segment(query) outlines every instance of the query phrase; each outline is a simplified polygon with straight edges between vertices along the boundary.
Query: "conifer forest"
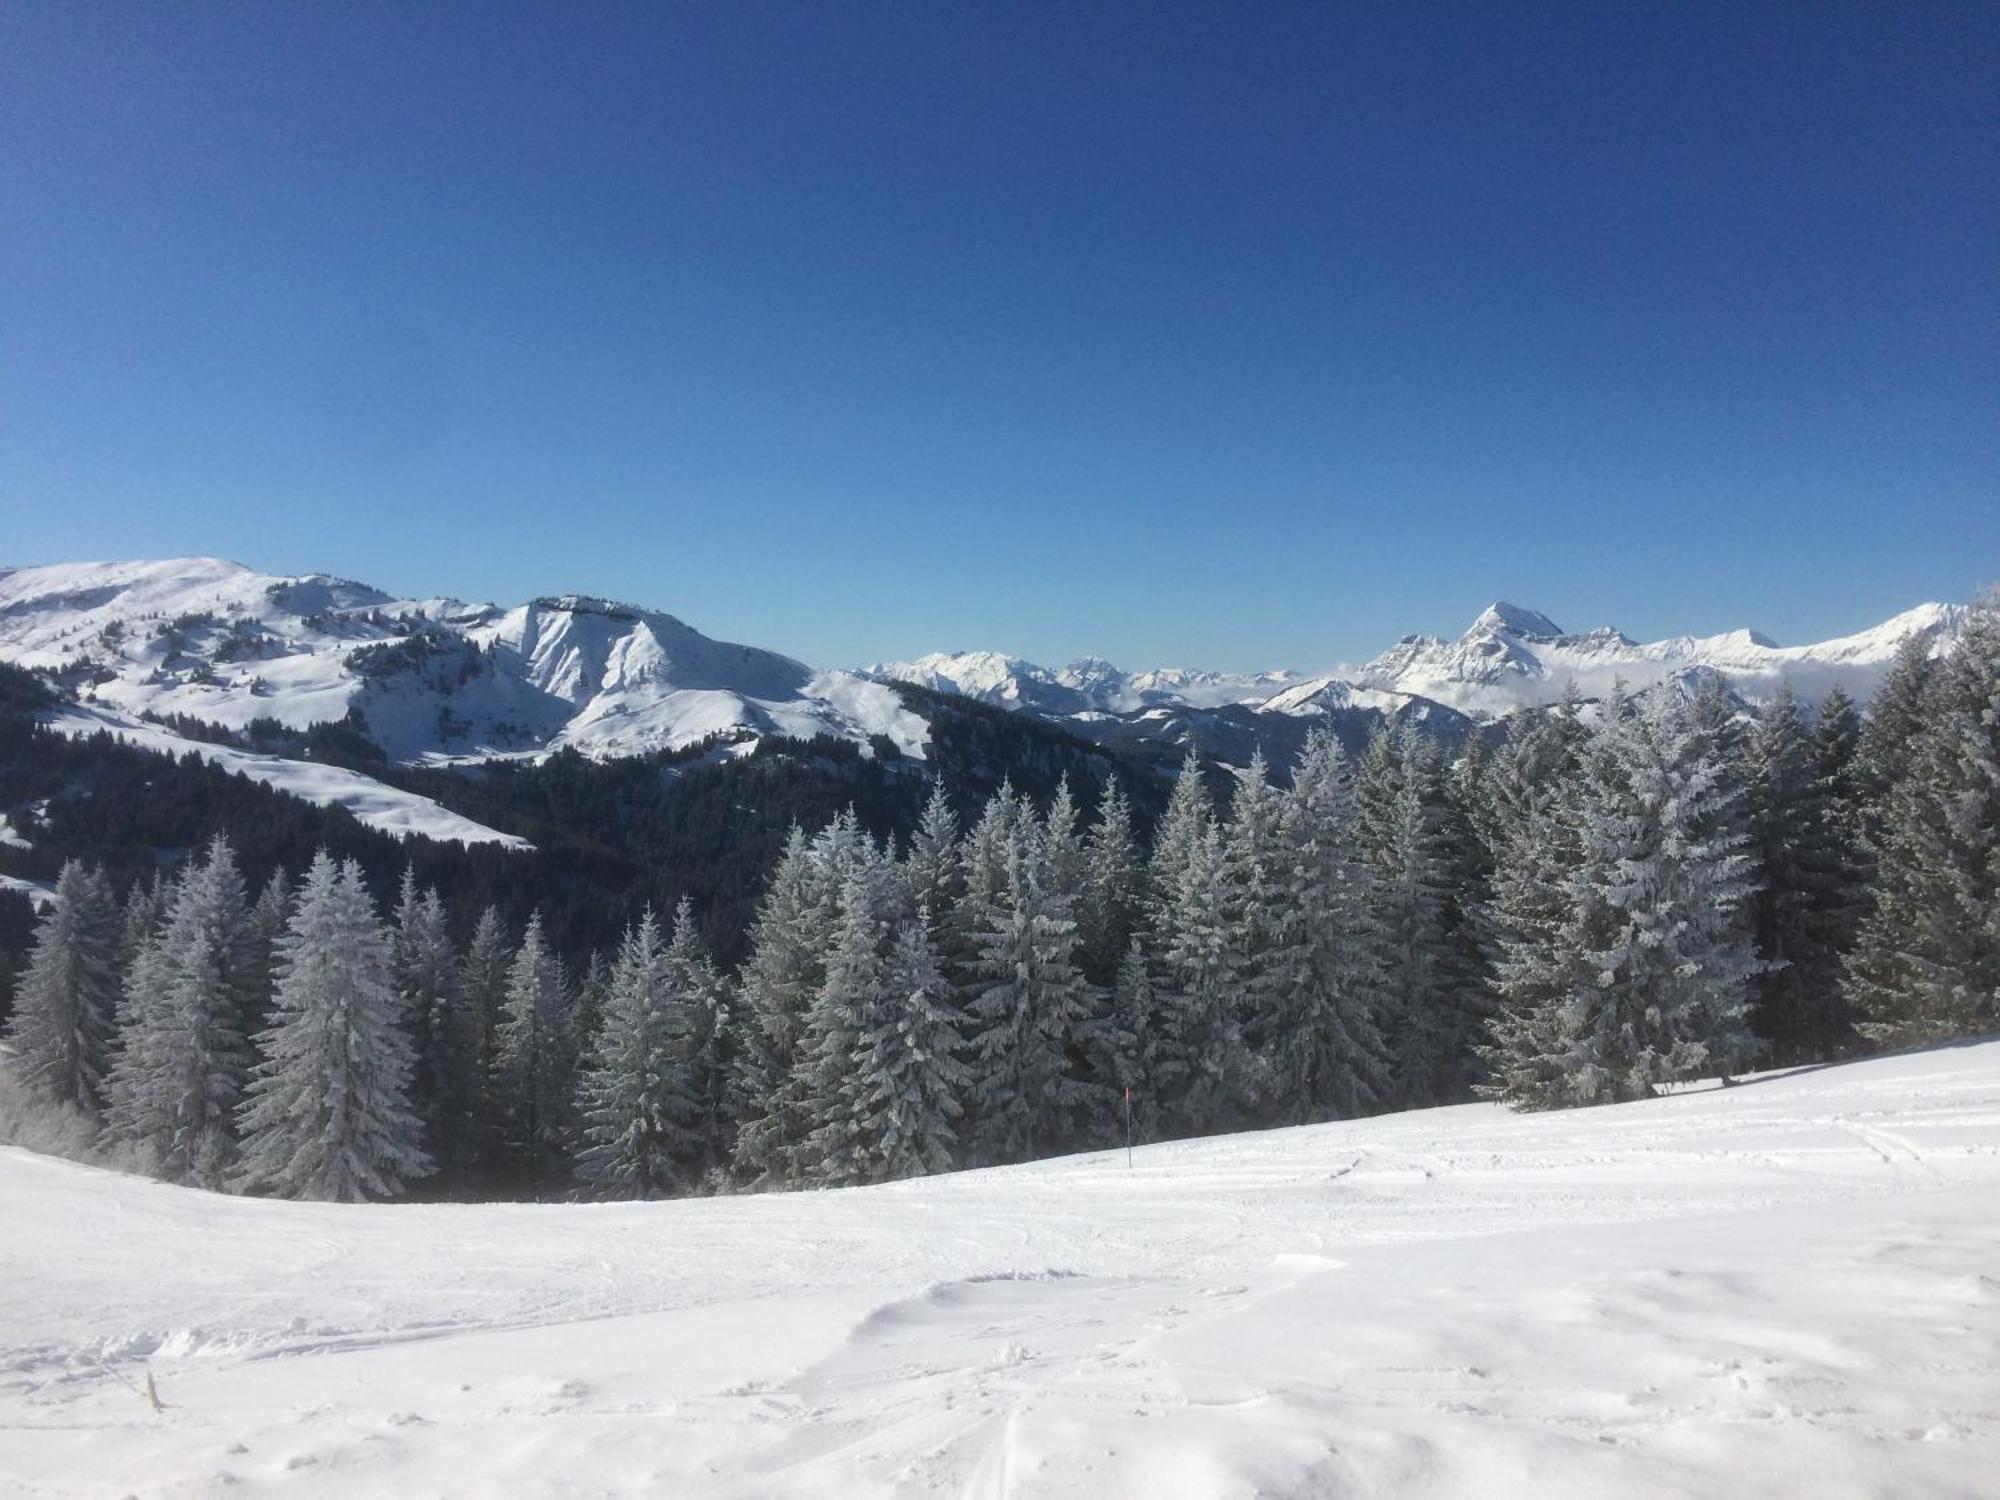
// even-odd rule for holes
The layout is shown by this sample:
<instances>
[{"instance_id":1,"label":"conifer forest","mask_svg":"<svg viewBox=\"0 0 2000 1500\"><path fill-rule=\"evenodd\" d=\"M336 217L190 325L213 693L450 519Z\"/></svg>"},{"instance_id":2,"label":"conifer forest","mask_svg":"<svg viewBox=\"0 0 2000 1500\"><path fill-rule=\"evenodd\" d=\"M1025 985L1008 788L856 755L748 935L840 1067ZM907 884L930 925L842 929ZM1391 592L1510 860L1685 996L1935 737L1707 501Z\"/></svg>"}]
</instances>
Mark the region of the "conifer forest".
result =
<instances>
[{"instance_id":1,"label":"conifer forest","mask_svg":"<svg viewBox=\"0 0 2000 1500\"><path fill-rule=\"evenodd\" d=\"M1405 725L1352 750L1316 731L1286 765L1255 757L1223 779L1190 755L1164 799L1139 800L1121 771L1064 773L1039 797L1004 781L975 803L938 778L904 833L874 834L851 808L789 826L725 965L692 899L643 911L602 947L563 949L537 909L519 922L406 864L392 889L338 848L251 885L230 829L219 829L175 866L121 883L88 857L71 858L20 951L5 1038L25 1094L110 1158L182 1184L293 1198L644 1198L869 1183L1122 1144L1128 1116L1140 1142L1493 1098L1524 1111L1643 1099L1692 1078L1806 1065L1992 1031L2000 1016L2000 613L1981 607L1943 657L1910 642L1864 716L1838 689L1813 707L1784 694L1750 714L1718 676L1515 714L1499 735L1453 745Z\"/></svg>"}]
</instances>

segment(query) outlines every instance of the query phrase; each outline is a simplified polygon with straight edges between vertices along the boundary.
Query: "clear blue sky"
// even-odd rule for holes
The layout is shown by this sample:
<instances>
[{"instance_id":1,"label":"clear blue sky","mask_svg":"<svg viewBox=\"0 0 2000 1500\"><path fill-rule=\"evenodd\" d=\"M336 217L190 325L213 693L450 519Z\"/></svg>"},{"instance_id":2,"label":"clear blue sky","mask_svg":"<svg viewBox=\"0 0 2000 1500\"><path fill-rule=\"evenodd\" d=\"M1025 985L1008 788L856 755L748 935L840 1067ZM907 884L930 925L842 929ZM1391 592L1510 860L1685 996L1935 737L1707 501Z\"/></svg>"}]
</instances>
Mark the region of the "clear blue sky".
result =
<instances>
[{"instance_id":1,"label":"clear blue sky","mask_svg":"<svg viewBox=\"0 0 2000 1500\"><path fill-rule=\"evenodd\" d=\"M1790 641L1856 629L1921 599L1964 597L2000 572L2000 8L1987 4L981 4L101 5L14 0L0 9L0 562L218 552L273 571L334 570L401 592L501 598L582 589L667 607L706 631L830 663L969 647L1237 668L1361 658L1409 630L1457 631L1493 596L1642 636L1753 625Z\"/></svg>"}]
</instances>

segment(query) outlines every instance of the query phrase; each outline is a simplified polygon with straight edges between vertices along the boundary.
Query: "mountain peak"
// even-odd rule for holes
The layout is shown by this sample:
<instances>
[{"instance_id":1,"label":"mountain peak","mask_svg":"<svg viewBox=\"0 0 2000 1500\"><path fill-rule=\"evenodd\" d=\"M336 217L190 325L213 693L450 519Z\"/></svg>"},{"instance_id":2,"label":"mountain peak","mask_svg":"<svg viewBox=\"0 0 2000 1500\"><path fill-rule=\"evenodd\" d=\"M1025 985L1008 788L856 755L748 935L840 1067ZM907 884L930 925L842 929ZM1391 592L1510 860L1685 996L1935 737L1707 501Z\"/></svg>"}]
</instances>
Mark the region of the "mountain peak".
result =
<instances>
[{"instance_id":1,"label":"mountain peak","mask_svg":"<svg viewBox=\"0 0 2000 1500\"><path fill-rule=\"evenodd\" d=\"M1562 629L1542 613L1497 600L1485 609L1466 632L1467 637L1483 633L1509 634L1532 639L1554 639L1563 635Z\"/></svg>"}]
</instances>

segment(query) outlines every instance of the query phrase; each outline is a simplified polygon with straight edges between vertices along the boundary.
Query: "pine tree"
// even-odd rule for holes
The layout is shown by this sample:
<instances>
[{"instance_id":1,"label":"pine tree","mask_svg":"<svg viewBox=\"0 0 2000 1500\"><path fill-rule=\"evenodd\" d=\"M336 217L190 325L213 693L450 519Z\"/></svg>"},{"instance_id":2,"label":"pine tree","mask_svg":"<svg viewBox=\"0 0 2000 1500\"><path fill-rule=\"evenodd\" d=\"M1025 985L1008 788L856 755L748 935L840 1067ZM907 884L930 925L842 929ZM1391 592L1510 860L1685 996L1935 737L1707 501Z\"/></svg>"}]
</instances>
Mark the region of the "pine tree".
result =
<instances>
[{"instance_id":1,"label":"pine tree","mask_svg":"<svg viewBox=\"0 0 2000 1500\"><path fill-rule=\"evenodd\" d=\"M1089 1107L1088 1092L1073 1073L1069 1052L1089 1014L1088 990L1074 965L1075 923L1067 901L1047 887L1043 840L1019 836L1009 839L1004 887L987 911L979 939L978 989L970 1009L973 1076L978 1098L975 1121L980 1152L987 1161L1024 1161L1067 1141Z\"/></svg>"},{"instance_id":2,"label":"pine tree","mask_svg":"<svg viewBox=\"0 0 2000 1500\"><path fill-rule=\"evenodd\" d=\"M1583 703L1573 681L1566 685L1560 702L1545 710L1523 712L1510 718L1508 740L1492 758L1481 783L1485 793L1474 813L1482 837L1494 855L1496 871L1504 867L1511 852L1520 849L1528 824L1548 811L1557 788L1575 778L1580 747L1589 735L1583 724Z\"/></svg>"},{"instance_id":3,"label":"pine tree","mask_svg":"<svg viewBox=\"0 0 2000 1500\"><path fill-rule=\"evenodd\" d=\"M905 922L897 937L886 974L886 1009L864 1037L856 1072L869 1083L858 1102L863 1134L872 1138L871 1149L880 1179L890 1180L949 1171L955 1163L960 1100L971 1078L963 1062L964 1023L930 942L925 921Z\"/></svg>"},{"instance_id":4,"label":"pine tree","mask_svg":"<svg viewBox=\"0 0 2000 1500\"><path fill-rule=\"evenodd\" d=\"M1276 1021L1273 991L1283 935L1289 921L1286 905L1291 876L1283 831L1284 801L1272 783L1260 748L1238 779L1223 834L1225 914L1231 948L1229 965L1236 978L1235 1019L1251 1058L1258 1060L1272 1039ZM1268 1081L1258 1076L1246 1079L1246 1092L1252 1102L1267 1089Z\"/></svg>"},{"instance_id":5,"label":"pine tree","mask_svg":"<svg viewBox=\"0 0 2000 1500\"><path fill-rule=\"evenodd\" d=\"M735 1033L727 986L703 944L690 899L684 896L677 904L667 956L673 982L682 998L680 1017L683 1054L695 1107L697 1147L691 1163L702 1176L720 1171L731 1150L729 1087L734 1071Z\"/></svg>"},{"instance_id":6,"label":"pine tree","mask_svg":"<svg viewBox=\"0 0 2000 1500\"><path fill-rule=\"evenodd\" d=\"M446 1171L467 1178L495 1160L500 1150L499 1131L503 1114L497 1096L497 1029L504 1010L512 963L507 936L497 909L488 905L480 915L461 962L456 1030L466 1036L465 1082L468 1112L452 1142L445 1147L441 1166Z\"/></svg>"},{"instance_id":7,"label":"pine tree","mask_svg":"<svg viewBox=\"0 0 2000 1500\"><path fill-rule=\"evenodd\" d=\"M1145 881L1147 913L1156 951L1171 937L1167 930L1180 897L1184 874L1215 818L1197 752L1191 747L1178 773L1166 807L1155 830Z\"/></svg>"},{"instance_id":8,"label":"pine tree","mask_svg":"<svg viewBox=\"0 0 2000 1500\"><path fill-rule=\"evenodd\" d=\"M143 950L154 940L163 921L172 885L156 871L146 878L134 882L127 894L122 916L117 968L121 989Z\"/></svg>"},{"instance_id":9,"label":"pine tree","mask_svg":"<svg viewBox=\"0 0 2000 1500\"><path fill-rule=\"evenodd\" d=\"M55 900L39 919L28 967L20 983L6 1038L16 1055L11 1068L31 1092L95 1116L101 1105L119 996L116 959L122 924L120 909L104 877L74 859L65 864L57 881Z\"/></svg>"},{"instance_id":10,"label":"pine tree","mask_svg":"<svg viewBox=\"0 0 2000 1500\"><path fill-rule=\"evenodd\" d=\"M949 921L945 923L940 948L946 971L963 1006L969 1008L983 987L982 944L1006 898L1010 863L1017 856L1029 834L1030 813L1008 783L1004 781L987 802L961 847L962 889Z\"/></svg>"},{"instance_id":11,"label":"pine tree","mask_svg":"<svg viewBox=\"0 0 2000 1500\"><path fill-rule=\"evenodd\" d=\"M906 895L887 859L872 858L851 869L841 894L840 913L822 984L809 1014L799 1071L808 1103L810 1134L795 1162L795 1174L824 1184L872 1181L877 1167L858 1103L871 1082L857 1072L856 1058L887 1007L888 968L898 925L917 918L905 908Z\"/></svg>"},{"instance_id":12,"label":"pine tree","mask_svg":"<svg viewBox=\"0 0 2000 1500\"><path fill-rule=\"evenodd\" d=\"M1858 775L1864 807L1863 836L1871 847L1879 841L1891 791L1906 779L1917 743L1928 723L1928 699L1936 669L1929 642L1912 632L1900 642L1892 664L1875 694L1857 747Z\"/></svg>"},{"instance_id":13,"label":"pine tree","mask_svg":"<svg viewBox=\"0 0 2000 1500\"><path fill-rule=\"evenodd\" d=\"M1750 721L1740 708L1726 675L1708 670L1700 675L1682 716L1687 730L1705 743L1714 761L1720 783L1735 794L1719 799L1706 815L1712 822L1696 827L1701 836L1721 841L1738 850L1742 858L1741 871L1748 890L1760 889L1764 883L1759 845L1752 828L1753 802L1750 792L1756 777ZM1762 1050L1753 1032L1745 1028L1735 1054L1713 1056L1713 1064L1724 1078L1747 1063ZM1746 899L1731 913L1739 934L1754 954L1757 935L1757 903Z\"/></svg>"},{"instance_id":14,"label":"pine tree","mask_svg":"<svg viewBox=\"0 0 2000 1500\"><path fill-rule=\"evenodd\" d=\"M120 1009L118 1046L106 1085L106 1136L141 1149L170 1179L204 1187L223 1186L235 1152L233 1122L251 1060L243 1028L256 983L243 881L227 839L216 837L202 862L188 869L175 884L159 931L134 962Z\"/></svg>"},{"instance_id":15,"label":"pine tree","mask_svg":"<svg viewBox=\"0 0 2000 1500\"><path fill-rule=\"evenodd\" d=\"M406 1182L432 1170L421 1144L422 1125L408 1099L415 1059L391 976L390 947L355 863L338 866L322 851L309 870L280 948L280 971L272 1025L257 1038L261 1054L241 1108L242 1158L233 1176L238 1186L279 1196L349 1202L400 1194Z\"/></svg>"},{"instance_id":16,"label":"pine tree","mask_svg":"<svg viewBox=\"0 0 2000 1500\"><path fill-rule=\"evenodd\" d=\"M1559 709L1518 717L1485 782L1495 861L1491 917L1499 951L1495 967L1496 1006L1487 1023L1489 1041L1480 1051L1489 1075L1474 1091L1524 1110L1559 1107L1570 1102L1565 1072L1572 987L1580 972L1580 950L1571 943L1582 930L1570 883L1582 864L1580 763L1586 740L1573 688Z\"/></svg>"},{"instance_id":17,"label":"pine tree","mask_svg":"<svg viewBox=\"0 0 2000 1500\"><path fill-rule=\"evenodd\" d=\"M1764 882L1755 905L1757 950L1766 967L1757 982L1756 1029L1777 1066L1819 1061L1833 1055L1849 1028L1838 981L1853 892L1850 861L1817 746L1788 687L1766 706L1750 741L1754 772L1751 826Z\"/></svg>"},{"instance_id":18,"label":"pine tree","mask_svg":"<svg viewBox=\"0 0 2000 1500\"><path fill-rule=\"evenodd\" d=\"M647 1198L667 1197L691 1188L703 1154L701 1104L690 1066L689 997L680 987L677 963L650 908L625 936L612 966L601 1026L582 1072L578 1110L585 1145L576 1162L577 1179L600 1195Z\"/></svg>"},{"instance_id":19,"label":"pine tree","mask_svg":"<svg viewBox=\"0 0 2000 1500\"><path fill-rule=\"evenodd\" d=\"M1096 992L1097 1009L1082 1034L1085 1053L1089 1061L1095 1107L1090 1132L1100 1139L1119 1139L1128 1090L1136 1110L1147 1115L1155 1106L1156 1044L1162 1022L1161 1005L1140 940L1135 934L1130 940L1110 986Z\"/></svg>"},{"instance_id":20,"label":"pine tree","mask_svg":"<svg viewBox=\"0 0 2000 1500\"><path fill-rule=\"evenodd\" d=\"M817 849L795 826L762 900L752 927L750 954L743 972L740 997L742 1015L733 1083L737 1132L732 1161L738 1174L756 1185L771 1186L790 1181L792 1158L811 1130L811 1123L799 1076L808 1017L824 979L826 954L837 912L831 889L833 874L822 843Z\"/></svg>"},{"instance_id":21,"label":"pine tree","mask_svg":"<svg viewBox=\"0 0 2000 1500\"><path fill-rule=\"evenodd\" d=\"M574 1053L579 1061L588 1055L602 1024L609 997L612 962L600 951L592 953L580 979L576 984L569 1009L568 1029Z\"/></svg>"},{"instance_id":22,"label":"pine tree","mask_svg":"<svg viewBox=\"0 0 2000 1500\"><path fill-rule=\"evenodd\" d=\"M960 828L958 818L952 807L941 779L934 782L911 843L909 855L903 866L904 879L917 910L929 913L934 943L942 938L942 924L959 899L964 886L959 851Z\"/></svg>"},{"instance_id":23,"label":"pine tree","mask_svg":"<svg viewBox=\"0 0 2000 1500\"><path fill-rule=\"evenodd\" d=\"M1567 880L1569 908L1556 948L1553 980L1562 994L1547 1016L1548 1073L1538 1104L1586 1104L1648 1097L1661 1084L1734 1065L1752 1050L1746 1020L1750 984L1760 966L1738 913L1755 892L1730 804L1743 795L1716 740L1666 688L1643 695L1634 711L1610 716L1586 751L1577 820L1578 858Z\"/></svg>"},{"instance_id":24,"label":"pine tree","mask_svg":"<svg viewBox=\"0 0 2000 1500\"><path fill-rule=\"evenodd\" d=\"M400 890L391 942L393 979L417 1058L411 1096L423 1123L427 1150L453 1182L462 1181L478 1157L478 1139L475 1127L482 1081L479 1031L461 999L459 961L443 902L435 890L419 890L407 868Z\"/></svg>"},{"instance_id":25,"label":"pine tree","mask_svg":"<svg viewBox=\"0 0 2000 1500\"><path fill-rule=\"evenodd\" d=\"M1384 995L1377 1021L1390 1052L1389 1101L1408 1107L1453 1102L1468 1095L1474 1075L1475 1050L1488 1009L1476 935L1469 927L1472 892L1460 892L1472 862L1466 847L1472 832L1452 804L1443 759L1435 743L1405 729L1375 737L1357 780L1357 846L1370 863L1376 922L1386 966Z\"/></svg>"},{"instance_id":26,"label":"pine tree","mask_svg":"<svg viewBox=\"0 0 2000 1500\"><path fill-rule=\"evenodd\" d=\"M1280 830L1287 881L1274 906L1282 921L1273 929L1268 957L1271 1013L1264 1051L1271 1091L1271 1116L1288 1124L1356 1116L1373 1107L1385 1092L1385 1047L1373 1018L1383 1003L1386 974L1369 873L1354 851L1355 812L1350 774L1338 741L1324 729L1314 729L1304 746L1282 805Z\"/></svg>"},{"instance_id":27,"label":"pine tree","mask_svg":"<svg viewBox=\"0 0 2000 1500\"><path fill-rule=\"evenodd\" d=\"M1881 814L1873 906L1864 921L1847 972L1847 994L1862 1017L1859 1028L1870 1039L1890 1047L1921 1044L1984 1032L2000 1021L2000 807L2000 609L1985 607L1970 612L1953 655L1932 672L1920 707L1922 727L1911 742L1900 779L1890 785Z\"/></svg>"},{"instance_id":28,"label":"pine tree","mask_svg":"<svg viewBox=\"0 0 2000 1500\"><path fill-rule=\"evenodd\" d=\"M1060 778L1047 815L1039 823L1041 877L1047 894L1065 905L1074 917L1082 900L1087 874L1085 843L1079 829L1078 816L1066 773Z\"/></svg>"},{"instance_id":29,"label":"pine tree","mask_svg":"<svg viewBox=\"0 0 2000 1500\"><path fill-rule=\"evenodd\" d=\"M1087 981L1095 986L1110 986L1138 927L1142 897L1142 870L1129 799L1119 781L1113 779L1100 800L1096 819L1086 837L1082 894L1076 910L1078 925L1078 963Z\"/></svg>"},{"instance_id":30,"label":"pine tree","mask_svg":"<svg viewBox=\"0 0 2000 1500\"><path fill-rule=\"evenodd\" d=\"M1236 950L1229 917L1226 865L1221 830L1209 824L1190 848L1178 852L1179 885L1156 911L1160 976L1166 1016L1157 1047L1155 1087L1159 1090L1159 1116L1167 1128L1183 1135L1230 1128L1242 1119L1250 1086L1250 1065L1234 1003L1239 979L1233 964Z\"/></svg>"},{"instance_id":31,"label":"pine tree","mask_svg":"<svg viewBox=\"0 0 2000 1500\"><path fill-rule=\"evenodd\" d=\"M247 962L251 994L245 1020L246 1034L254 1036L269 1024L275 1002L279 945L287 928L291 912L291 891L286 873L280 868L268 877L249 913Z\"/></svg>"},{"instance_id":32,"label":"pine tree","mask_svg":"<svg viewBox=\"0 0 2000 1500\"><path fill-rule=\"evenodd\" d=\"M1866 842L1863 778L1859 761L1861 718L1850 698L1836 685L1822 701L1813 737L1812 755L1822 817L1821 864L1815 872L1818 892L1817 913L1821 942L1835 960L1831 974L1821 978L1825 996L1812 1013L1821 1028L1807 1039L1811 1054L1822 1059L1848 1055L1860 1044L1844 985L1846 961L1855 946L1861 920L1867 908L1872 865Z\"/></svg>"},{"instance_id":33,"label":"pine tree","mask_svg":"<svg viewBox=\"0 0 2000 1500\"><path fill-rule=\"evenodd\" d=\"M503 1150L519 1169L541 1183L553 1180L566 1156L574 1066L570 1013L571 997L563 966L544 938L540 914L533 913L510 970L504 1016L496 1031L496 1095L500 1111Z\"/></svg>"}]
</instances>

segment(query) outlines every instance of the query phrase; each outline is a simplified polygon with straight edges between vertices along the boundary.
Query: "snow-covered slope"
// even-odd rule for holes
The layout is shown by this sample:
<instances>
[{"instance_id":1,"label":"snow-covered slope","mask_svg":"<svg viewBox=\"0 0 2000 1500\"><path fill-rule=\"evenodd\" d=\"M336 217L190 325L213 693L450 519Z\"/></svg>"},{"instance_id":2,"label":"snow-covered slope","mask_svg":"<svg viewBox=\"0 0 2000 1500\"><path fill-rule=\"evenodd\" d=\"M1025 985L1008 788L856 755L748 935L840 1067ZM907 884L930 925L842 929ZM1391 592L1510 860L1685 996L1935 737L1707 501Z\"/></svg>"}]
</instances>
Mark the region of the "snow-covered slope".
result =
<instances>
[{"instance_id":1,"label":"snow-covered slope","mask_svg":"<svg viewBox=\"0 0 2000 1500\"><path fill-rule=\"evenodd\" d=\"M2000 1455L2000 1040L1595 1110L1516 1117L1484 1105L1160 1146L877 1188L621 1206L310 1206L218 1198L8 1150L0 1160L0 1492L35 1494L886 1496L1765 1496L1991 1496Z\"/></svg>"},{"instance_id":2,"label":"snow-covered slope","mask_svg":"<svg viewBox=\"0 0 2000 1500\"><path fill-rule=\"evenodd\" d=\"M48 715L48 725L64 734L80 738L104 732L135 747L175 755L195 754L226 769L318 805L344 807L363 823L399 837L421 835L435 840L498 844L523 850L534 847L526 840L495 830L452 812L433 800L336 766L251 753L176 736L156 726L107 709L81 708Z\"/></svg>"},{"instance_id":3,"label":"snow-covered slope","mask_svg":"<svg viewBox=\"0 0 2000 1500\"><path fill-rule=\"evenodd\" d=\"M365 585L318 575L278 577L212 558L77 564L0 570L0 660L59 673L92 704L125 713L184 714L240 730L261 717L296 729L360 712L371 736L397 758L409 760L543 752L568 745L598 757L676 748L720 732L830 734L860 741L886 734L906 754L922 757L928 728L890 693L851 673L820 673L777 653L709 639L670 615L578 596L541 599L508 610L447 599L397 600Z\"/></svg>"}]
</instances>

